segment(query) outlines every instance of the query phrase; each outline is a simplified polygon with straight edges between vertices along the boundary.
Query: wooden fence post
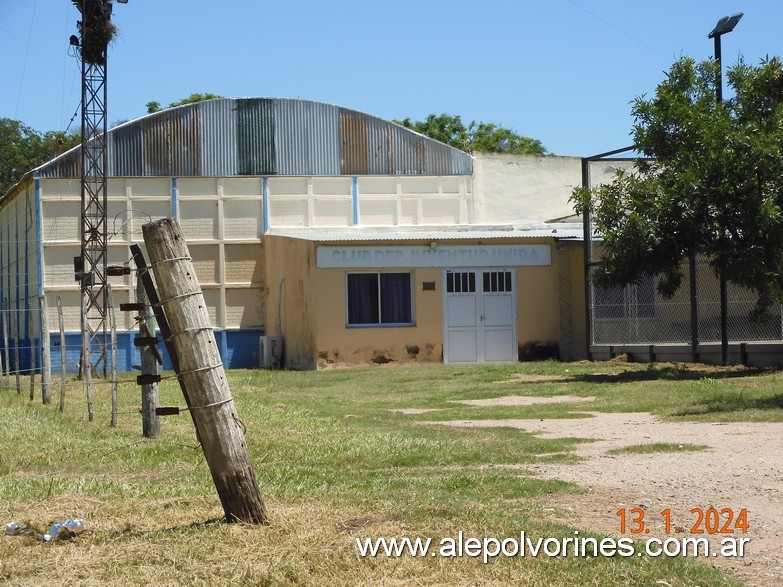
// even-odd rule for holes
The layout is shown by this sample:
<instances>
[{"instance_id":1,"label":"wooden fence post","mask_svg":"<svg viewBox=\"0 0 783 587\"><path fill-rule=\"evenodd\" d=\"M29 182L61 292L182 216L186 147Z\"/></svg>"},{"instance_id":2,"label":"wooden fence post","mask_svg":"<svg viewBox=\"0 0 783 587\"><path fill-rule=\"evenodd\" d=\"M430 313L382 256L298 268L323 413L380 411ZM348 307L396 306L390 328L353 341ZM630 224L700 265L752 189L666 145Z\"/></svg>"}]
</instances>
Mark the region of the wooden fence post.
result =
<instances>
[{"instance_id":1,"label":"wooden fence post","mask_svg":"<svg viewBox=\"0 0 783 587\"><path fill-rule=\"evenodd\" d=\"M209 468L228 522L239 521L267 525L268 518L244 437L243 428L236 411L211 325L207 307L184 239L175 220L164 219L143 225L142 230L163 308L171 333L168 337L173 343L179 362L178 376L185 386L190 402L190 409Z\"/></svg>"},{"instance_id":2,"label":"wooden fence post","mask_svg":"<svg viewBox=\"0 0 783 587\"><path fill-rule=\"evenodd\" d=\"M160 419L156 412L158 405L158 387L157 383L142 384L142 427L143 437L154 438L160 434ZM155 337L155 317L149 312L148 300L140 271L137 275L136 299L143 307L139 311L139 334L144 337ZM158 375L158 364L152 347L140 347L141 367L141 375L153 378Z\"/></svg>"},{"instance_id":3,"label":"wooden fence post","mask_svg":"<svg viewBox=\"0 0 783 587\"><path fill-rule=\"evenodd\" d=\"M41 359L42 375L42 402L45 404L51 404L51 373L50 334L48 324L48 313L46 295L43 293L39 300L39 305L41 317L41 343L42 355Z\"/></svg>"},{"instance_id":4,"label":"wooden fence post","mask_svg":"<svg viewBox=\"0 0 783 587\"><path fill-rule=\"evenodd\" d=\"M111 363L112 363L111 370L111 427L116 427L118 422L118 401L117 378L117 345L116 322L113 293L110 284L107 284L107 307L110 329Z\"/></svg>"},{"instance_id":5,"label":"wooden fence post","mask_svg":"<svg viewBox=\"0 0 783 587\"><path fill-rule=\"evenodd\" d=\"M29 302L26 302L26 308L25 312L26 316L25 321L25 329L28 333L30 354L29 364L30 382L30 387L29 400L34 400L36 366L36 349L34 331L35 331L34 324L30 310Z\"/></svg>"},{"instance_id":6,"label":"wooden fence post","mask_svg":"<svg viewBox=\"0 0 783 587\"><path fill-rule=\"evenodd\" d=\"M6 380L6 386L10 388L10 351L9 347L8 324L10 317L10 310L6 299L3 299L4 316L3 317L3 340L5 364L4 367L4 373Z\"/></svg>"},{"instance_id":7,"label":"wooden fence post","mask_svg":"<svg viewBox=\"0 0 783 587\"><path fill-rule=\"evenodd\" d=\"M13 319L14 345L15 381L16 385L17 394L21 394L20 351L19 347L20 343L19 324L19 317L18 302L17 305L17 309L14 310L12 316Z\"/></svg>"},{"instance_id":8,"label":"wooden fence post","mask_svg":"<svg viewBox=\"0 0 783 587\"><path fill-rule=\"evenodd\" d=\"M67 375L66 339L65 337L64 320L61 298L58 295L57 302L58 322L60 339L61 377L61 382L59 404L59 411L64 412Z\"/></svg>"}]
</instances>

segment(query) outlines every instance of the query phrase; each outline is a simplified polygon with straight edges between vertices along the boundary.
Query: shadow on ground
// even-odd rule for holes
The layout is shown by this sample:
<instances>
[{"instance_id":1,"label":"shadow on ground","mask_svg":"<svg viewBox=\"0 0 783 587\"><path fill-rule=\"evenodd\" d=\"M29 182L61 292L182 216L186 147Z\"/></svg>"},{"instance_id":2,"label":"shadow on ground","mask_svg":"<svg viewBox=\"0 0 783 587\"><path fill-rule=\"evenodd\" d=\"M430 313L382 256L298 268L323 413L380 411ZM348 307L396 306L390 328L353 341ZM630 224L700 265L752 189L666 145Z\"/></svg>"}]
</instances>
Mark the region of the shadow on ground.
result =
<instances>
[{"instance_id":1,"label":"shadow on ground","mask_svg":"<svg viewBox=\"0 0 783 587\"><path fill-rule=\"evenodd\" d=\"M674 416L688 416L736 412L752 410L778 410L783 409L783 394L778 394L774 396L765 398L749 398L745 397L739 392L734 394L727 394L721 397L710 399L703 402L696 402L690 406L672 414Z\"/></svg>"},{"instance_id":2,"label":"shadow on ground","mask_svg":"<svg viewBox=\"0 0 783 587\"><path fill-rule=\"evenodd\" d=\"M617 373L602 373L574 375L565 380L593 383L622 383L661 380L681 381L690 380L700 380L704 378L715 379L725 379L749 377L768 374L771 370L758 368L734 367L712 367L705 365L686 365L678 366L652 364L648 368L640 370L630 370Z\"/></svg>"}]
</instances>

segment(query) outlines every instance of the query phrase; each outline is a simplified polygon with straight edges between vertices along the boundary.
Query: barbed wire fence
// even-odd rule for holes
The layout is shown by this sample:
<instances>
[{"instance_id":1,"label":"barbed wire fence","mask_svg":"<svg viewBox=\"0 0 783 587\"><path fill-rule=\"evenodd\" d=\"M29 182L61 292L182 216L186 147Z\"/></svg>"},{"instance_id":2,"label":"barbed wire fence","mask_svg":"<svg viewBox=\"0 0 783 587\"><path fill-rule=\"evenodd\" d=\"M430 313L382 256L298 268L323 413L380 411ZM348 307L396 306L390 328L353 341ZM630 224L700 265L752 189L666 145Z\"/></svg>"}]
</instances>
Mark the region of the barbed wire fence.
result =
<instances>
[{"instance_id":1,"label":"barbed wire fence","mask_svg":"<svg viewBox=\"0 0 783 587\"><path fill-rule=\"evenodd\" d=\"M68 345L67 341L80 333L66 332L61 297L57 297L57 319L50 328L50 318L45 296L34 298L33 302L38 306L15 309L4 308L0 310L0 391L28 394L30 401L40 399L44 404L55 403L60 411L64 411L67 391L76 383L82 388L86 383L78 378L81 358L81 345L75 341ZM119 382L115 372L121 368L116 352L110 352L117 347L117 337L122 336L128 337L123 343L132 346L132 334L138 325L137 319L130 328L119 330L113 328L112 343L107 349L109 372L104 378L101 373L93 384L112 392L112 424L116 426L116 414L120 412L116 401ZM117 311L113 304L109 309L111 321L115 322ZM140 413L140 401L135 413Z\"/></svg>"},{"instance_id":2,"label":"barbed wire fence","mask_svg":"<svg viewBox=\"0 0 783 587\"><path fill-rule=\"evenodd\" d=\"M73 329L73 316L64 318L63 301L58 290L68 297L73 297L77 292L65 291L62 286L74 278L74 269L60 265L45 266L40 259L36 272L28 254L34 251L51 239L62 243L62 235L51 225L39 244L34 239L34 205L28 200L21 212L7 217L3 229L3 245L8 248L0 257L0 287L4 289L0 295L0 391L29 394L30 401L39 398L45 403L51 403L53 394L60 411L64 411L68 390L77 386L84 389L85 383L81 377L82 345L73 338L82 332ZM128 411L117 407L117 387L119 383L115 373L121 361L117 357L118 337L122 337L123 352L133 347L135 333L140 320L136 316L128 328L116 329L119 316L112 300L107 323L113 322L112 343L98 349L97 342L91 351L96 354L105 352L108 365L113 373L101 373L93 383L101 388L112 388L111 423L116 426L117 414ZM117 248L142 239L141 225L159 216L141 209L117 213L110 221L109 244ZM123 294L132 297L133 286L124 283ZM65 313L72 312L72 300L67 300ZM141 413L140 397L138 404L130 413ZM127 250L124 265L130 265L130 254ZM56 295L56 308L47 308L47 300L53 304ZM24 218L21 229L13 228ZM88 398L87 412L92 411Z\"/></svg>"}]
</instances>

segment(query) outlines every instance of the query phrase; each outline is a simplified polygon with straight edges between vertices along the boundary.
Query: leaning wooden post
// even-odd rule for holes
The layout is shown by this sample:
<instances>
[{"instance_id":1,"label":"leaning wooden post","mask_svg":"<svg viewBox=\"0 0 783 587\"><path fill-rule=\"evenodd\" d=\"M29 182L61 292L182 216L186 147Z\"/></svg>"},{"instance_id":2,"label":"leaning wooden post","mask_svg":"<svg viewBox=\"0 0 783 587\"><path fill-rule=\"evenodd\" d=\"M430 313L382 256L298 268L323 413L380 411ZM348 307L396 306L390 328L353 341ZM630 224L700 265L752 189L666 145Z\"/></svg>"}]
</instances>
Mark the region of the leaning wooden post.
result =
<instances>
[{"instance_id":1,"label":"leaning wooden post","mask_svg":"<svg viewBox=\"0 0 783 587\"><path fill-rule=\"evenodd\" d=\"M107 284L107 309L110 327L111 362L112 362L111 371L111 427L117 427L118 409L117 376L117 347L116 322L112 289L110 284Z\"/></svg>"},{"instance_id":2,"label":"leaning wooden post","mask_svg":"<svg viewBox=\"0 0 783 587\"><path fill-rule=\"evenodd\" d=\"M267 525L268 518L244 437L243 428L236 411L216 343L205 301L185 242L176 221L172 219L163 219L143 225L142 230L164 312L171 330L170 338L176 350L179 362L178 376L183 382L191 403L190 411L193 416L199 438L228 522L239 521Z\"/></svg>"},{"instance_id":3,"label":"leaning wooden post","mask_svg":"<svg viewBox=\"0 0 783 587\"><path fill-rule=\"evenodd\" d=\"M39 299L40 303L41 327L41 343L42 355L41 359L42 375L42 400L44 404L51 404L51 367L50 344L50 336L48 324L48 312L46 299L46 295L43 293Z\"/></svg>"},{"instance_id":4,"label":"leaning wooden post","mask_svg":"<svg viewBox=\"0 0 783 587\"><path fill-rule=\"evenodd\" d=\"M65 335L63 311L61 298L58 295L57 302L58 322L60 339L61 379L59 406L59 411L64 412L67 375L66 339Z\"/></svg>"}]
</instances>

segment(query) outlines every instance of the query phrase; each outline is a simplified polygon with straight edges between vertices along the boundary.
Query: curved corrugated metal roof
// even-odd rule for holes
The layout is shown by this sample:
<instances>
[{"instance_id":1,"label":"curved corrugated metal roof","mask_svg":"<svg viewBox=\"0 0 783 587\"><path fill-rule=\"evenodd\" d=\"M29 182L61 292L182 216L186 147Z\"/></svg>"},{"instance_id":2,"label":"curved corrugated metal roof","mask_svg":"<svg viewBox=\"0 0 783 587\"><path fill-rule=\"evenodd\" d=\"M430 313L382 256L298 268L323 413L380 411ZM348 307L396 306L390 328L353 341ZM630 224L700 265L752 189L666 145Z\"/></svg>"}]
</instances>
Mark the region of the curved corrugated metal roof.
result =
<instances>
[{"instance_id":1,"label":"curved corrugated metal roof","mask_svg":"<svg viewBox=\"0 0 783 587\"><path fill-rule=\"evenodd\" d=\"M472 173L472 157L468 154L393 123L364 113L329 104L297 99L263 98L226 99L222 98L164 110L118 126L108 132L108 176L113 177L225 177L255 175L320 176L358 175L467 175ZM80 146L37 168L32 175L43 178L80 176Z\"/></svg>"}]
</instances>

